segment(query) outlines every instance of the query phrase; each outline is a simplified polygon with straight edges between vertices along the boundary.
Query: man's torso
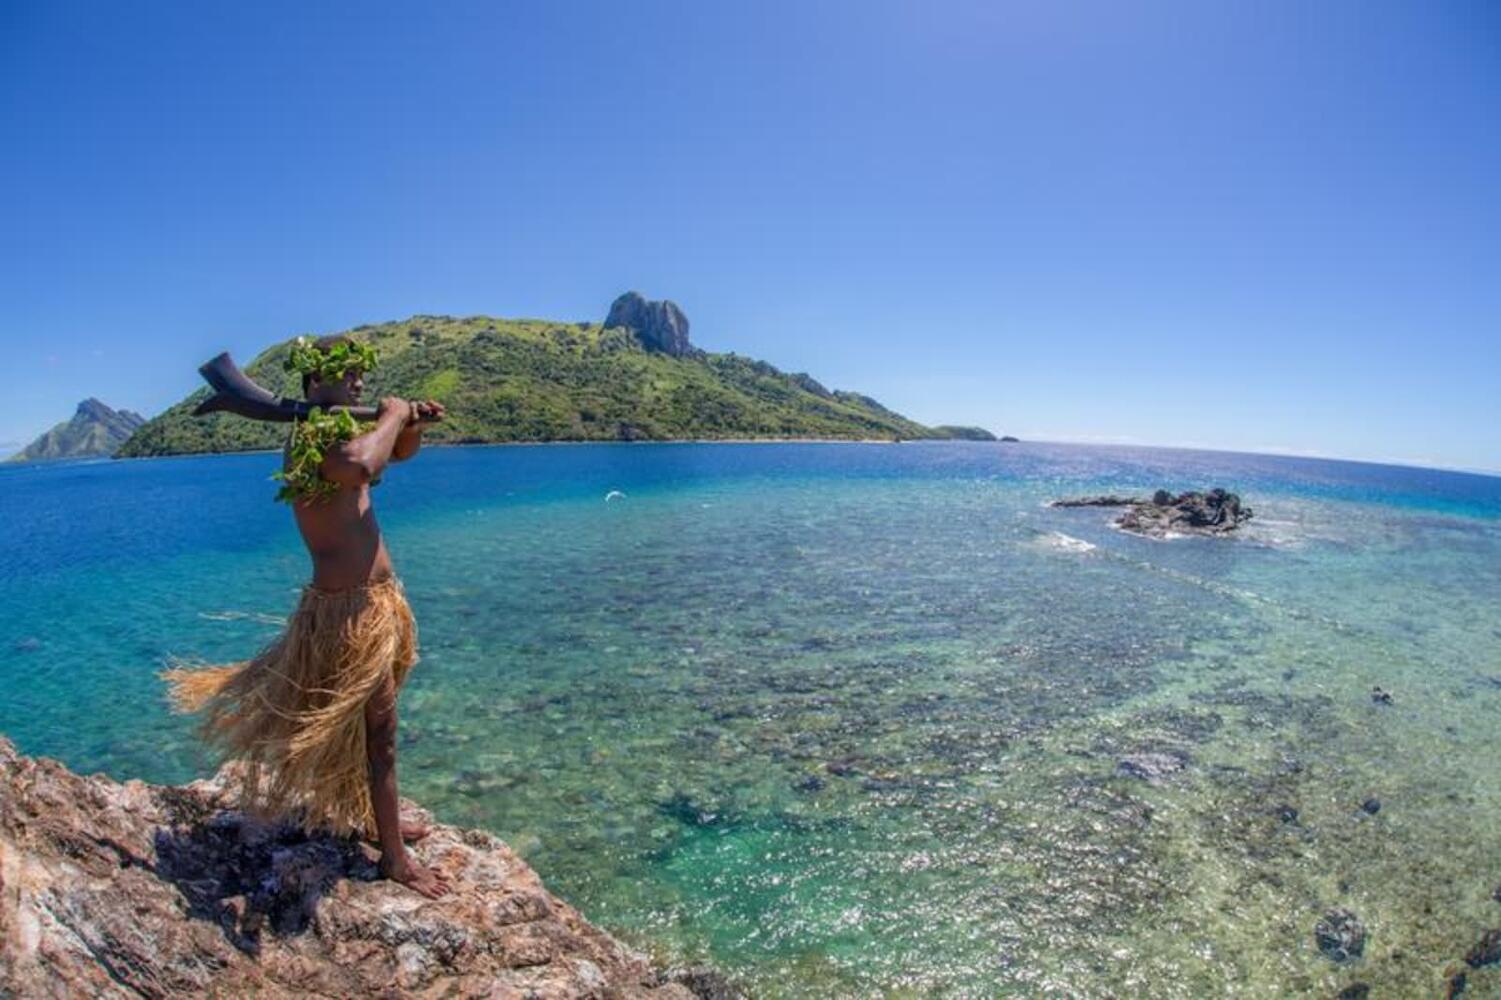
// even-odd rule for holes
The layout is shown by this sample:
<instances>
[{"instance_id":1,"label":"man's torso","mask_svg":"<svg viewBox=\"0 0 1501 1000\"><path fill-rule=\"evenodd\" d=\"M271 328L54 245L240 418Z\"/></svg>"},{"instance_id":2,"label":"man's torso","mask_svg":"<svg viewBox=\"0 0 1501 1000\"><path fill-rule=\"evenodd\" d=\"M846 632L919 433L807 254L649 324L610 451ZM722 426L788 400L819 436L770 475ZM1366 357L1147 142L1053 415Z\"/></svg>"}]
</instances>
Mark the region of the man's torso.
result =
<instances>
[{"instance_id":1,"label":"man's torso","mask_svg":"<svg viewBox=\"0 0 1501 1000\"><path fill-rule=\"evenodd\" d=\"M342 487L328 499L293 504L294 517L305 545L313 561L313 586L333 590L362 586L389 578L394 572L373 510L368 486Z\"/></svg>"}]
</instances>

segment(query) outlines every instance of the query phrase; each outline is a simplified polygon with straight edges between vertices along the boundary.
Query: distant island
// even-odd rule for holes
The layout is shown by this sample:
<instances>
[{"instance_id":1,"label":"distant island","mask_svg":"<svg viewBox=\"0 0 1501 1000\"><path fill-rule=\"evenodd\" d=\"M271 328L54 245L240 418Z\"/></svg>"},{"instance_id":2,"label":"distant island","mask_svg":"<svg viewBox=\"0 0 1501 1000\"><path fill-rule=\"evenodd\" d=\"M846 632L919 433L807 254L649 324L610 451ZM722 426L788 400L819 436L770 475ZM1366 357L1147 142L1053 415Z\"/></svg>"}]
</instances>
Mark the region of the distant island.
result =
<instances>
[{"instance_id":1,"label":"distant island","mask_svg":"<svg viewBox=\"0 0 1501 1000\"><path fill-rule=\"evenodd\" d=\"M29 462L94 457L113 456L135 431L147 423L146 419L131 410L115 410L92 396L79 403L72 418L56 425L6 460L13 462Z\"/></svg>"},{"instance_id":2,"label":"distant island","mask_svg":"<svg viewBox=\"0 0 1501 1000\"><path fill-rule=\"evenodd\" d=\"M933 437L949 439L977 441L997 441L996 435L983 428L974 426L948 425L940 425L933 428Z\"/></svg>"},{"instance_id":3,"label":"distant island","mask_svg":"<svg viewBox=\"0 0 1501 1000\"><path fill-rule=\"evenodd\" d=\"M710 354L689 343L687 315L671 301L651 301L632 291L616 299L603 323L419 315L403 321L357 327L348 332L379 347L382 363L367 380L366 399L372 403L385 395L439 399L449 406L450 419L430 429L428 439L440 443L772 439L896 440L935 439L996 440L990 432L976 427L925 426L888 409L867 395L828 389L806 373L785 373L769 364L732 353ZM138 428L117 452L119 458L268 449L281 446L286 428L221 414L195 418L190 412L208 392L203 388ZM245 372L272 391L299 397L299 382L281 369L291 340L270 347L245 366Z\"/></svg>"}]
</instances>

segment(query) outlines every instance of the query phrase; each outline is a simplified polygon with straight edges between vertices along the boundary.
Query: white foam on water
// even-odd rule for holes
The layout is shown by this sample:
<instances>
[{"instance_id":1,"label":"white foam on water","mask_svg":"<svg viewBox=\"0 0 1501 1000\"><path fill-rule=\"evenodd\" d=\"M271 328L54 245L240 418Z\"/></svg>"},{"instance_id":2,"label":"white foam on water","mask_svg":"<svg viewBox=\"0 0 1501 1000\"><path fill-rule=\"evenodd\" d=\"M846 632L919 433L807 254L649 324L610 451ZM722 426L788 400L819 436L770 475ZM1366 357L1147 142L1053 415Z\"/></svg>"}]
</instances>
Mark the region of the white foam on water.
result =
<instances>
[{"instance_id":1,"label":"white foam on water","mask_svg":"<svg viewBox=\"0 0 1501 1000\"><path fill-rule=\"evenodd\" d=\"M287 621L285 617L256 612L227 610L223 611L199 611L198 617L208 620L225 622L246 620L262 624L277 625L285 625Z\"/></svg>"},{"instance_id":2,"label":"white foam on water","mask_svg":"<svg viewBox=\"0 0 1501 1000\"><path fill-rule=\"evenodd\" d=\"M1302 520L1265 518L1259 514L1242 529L1245 540L1252 544L1275 549L1299 549L1305 547L1308 535L1306 526Z\"/></svg>"},{"instance_id":3,"label":"white foam on water","mask_svg":"<svg viewBox=\"0 0 1501 1000\"><path fill-rule=\"evenodd\" d=\"M1039 534L1038 539L1040 543L1049 548L1057 550L1078 553L1087 553L1095 550L1097 546L1084 540L1056 531Z\"/></svg>"}]
</instances>

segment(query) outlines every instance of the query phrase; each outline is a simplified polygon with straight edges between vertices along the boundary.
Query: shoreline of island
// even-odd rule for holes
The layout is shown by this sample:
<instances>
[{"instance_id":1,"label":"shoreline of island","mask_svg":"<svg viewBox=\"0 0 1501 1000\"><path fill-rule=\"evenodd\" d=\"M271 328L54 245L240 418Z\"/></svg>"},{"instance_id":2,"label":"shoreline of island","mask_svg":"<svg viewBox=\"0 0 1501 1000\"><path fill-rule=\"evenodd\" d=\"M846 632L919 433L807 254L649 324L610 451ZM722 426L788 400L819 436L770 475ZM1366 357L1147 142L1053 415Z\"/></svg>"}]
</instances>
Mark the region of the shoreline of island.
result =
<instances>
[{"instance_id":1,"label":"shoreline of island","mask_svg":"<svg viewBox=\"0 0 1501 1000\"><path fill-rule=\"evenodd\" d=\"M560 439L517 441L442 441L424 442L423 449L463 449L574 446L640 446L817 444L880 445L942 444L983 445L1016 444L1020 441L987 441L952 438L902 438L737 437L733 438L678 438L639 440L595 439ZM263 454L280 454L280 448L256 448L243 450L182 452L155 455L99 456L82 459L58 459L39 462L16 463L17 466L51 464L66 462L132 462L164 459Z\"/></svg>"}]
</instances>

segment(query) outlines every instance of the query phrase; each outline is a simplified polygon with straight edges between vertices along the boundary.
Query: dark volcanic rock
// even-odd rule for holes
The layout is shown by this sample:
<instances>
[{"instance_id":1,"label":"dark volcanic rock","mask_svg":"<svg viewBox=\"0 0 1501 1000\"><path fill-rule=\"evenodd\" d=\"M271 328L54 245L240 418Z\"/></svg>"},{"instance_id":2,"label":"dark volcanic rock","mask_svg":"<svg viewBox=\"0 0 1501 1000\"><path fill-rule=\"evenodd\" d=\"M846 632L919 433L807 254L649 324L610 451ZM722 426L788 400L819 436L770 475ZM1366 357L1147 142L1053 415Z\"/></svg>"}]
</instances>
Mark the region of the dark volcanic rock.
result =
<instances>
[{"instance_id":1,"label":"dark volcanic rock","mask_svg":"<svg viewBox=\"0 0 1501 1000\"><path fill-rule=\"evenodd\" d=\"M1364 926L1352 912L1342 909L1328 911L1315 927L1315 938L1320 951L1335 962L1343 963L1358 957L1363 953L1367 935Z\"/></svg>"},{"instance_id":2,"label":"dark volcanic rock","mask_svg":"<svg viewBox=\"0 0 1501 1000\"><path fill-rule=\"evenodd\" d=\"M691 999L701 980L665 977L643 957L585 921L577 911L547 892L536 873L504 843L487 833L438 824L411 849L418 860L446 874L454 892L434 901L377 876L374 849L356 839L304 834L293 826L255 822L230 808L237 768L228 764L214 779L177 787L75 775L56 761L23 757L0 737L0 997L405 996ZM403 812L421 812L405 801Z\"/></svg>"},{"instance_id":3,"label":"dark volcanic rock","mask_svg":"<svg viewBox=\"0 0 1501 1000\"><path fill-rule=\"evenodd\" d=\"M1337 1000L1366 1000L1370 993L1371 988L1368 984L1361 982L1357 982L1351 984L1343 989L1337 996Z\"/></svg>"},{"instance_id":4,"label":"dark volcanic rock","mask_svg":"<svg viewBox=\"0 0 1501 1000\"><path fill-rule=\"evenodd\" d=\"M1241 505L1239 495L1217 488L1206 492L1186 492L1175 496L1165 490L1157 490L1149 500L1108 495L1057 500L1050 505L1056 507L1125 507L1115 524L1123 530L1151 537L1162 538L1184 534L1219 535L1232 531L1253 516L1252 508Z\"/></svg>"},{"instance_id":5,"label":"dark volcanic rock","mask_svg":"<svg viewBox=\"0 0 1501 1000\"><path fill-rule=\"evenodd\" d=\"M663 981L679 984L685 987L699 1000L742 1000L744 995L735 988L724 975L714 970L700 966L676 967L667 971L663 976Z\"/></svg>"},{"instance_id":6,"label":"dark volcanic rock","mask_svg":"<svg viewBox=\"0 0 1501 1000\"><path fill-rule=\"evenodd\" d=\"M1381 810L1382 805L1379 799L1372 797L1364 801L1360 807L1363 812L1369 815L1375 815Z\"/></svg>"},{"instance_id":7,"label":"dark volcanic rock","mask_svg":"<svg viewBox=\"0 0 1501 1000\"><path fill-rule=\"evenodd\" d=\"M1126 506L1139 503L1146 503L1151 502L1113 495L1098 495L1094 496L1056 500L1051 502L1050 506L1063 508L1082 507L1109 507Z\"/></svg>"},{"instance_id":8,"label":"dark volcanic rock","mask_svg":"<svg viewBox=\"0 0 1501 1000\"><path fill-rule=\"evenodd\" d=\"M1501 929L1490 929L1485 932L1479 941L1465 956L1465 962L1473 968L1479 968L1483 966L1501 962Z\"/></svg>"},{"instance_id":9,"label":"dark volcanic rock","mask_svg":"<svg viewBox=\"0 0 1501 1000\"><path fill-rule=\"evenodd\" d=\"M1252 516L1251 508L1241 506L1239 496L1217 488L1207 493L1188 492L1172 497L1160 490L1149 504L1134 504L1124 511L1116 524L1124 530L1156 537L1182 533L1219 534L1233 530Z\"/></svg>"},{"instance_id":10,"label":"dark volcanic rock","mask_svg":"<svg viewBox=\"0 0 1501 1000\"><path fill-rule=\"evenodd\" d=\"M671 301L649 301L634 290L619 296L612 305L604 324L606 328L622 327L630 329L647 350L679 357L690 354L693 349L689 342L689 321L680 308Z\"/></svg>"}]
</instances>

